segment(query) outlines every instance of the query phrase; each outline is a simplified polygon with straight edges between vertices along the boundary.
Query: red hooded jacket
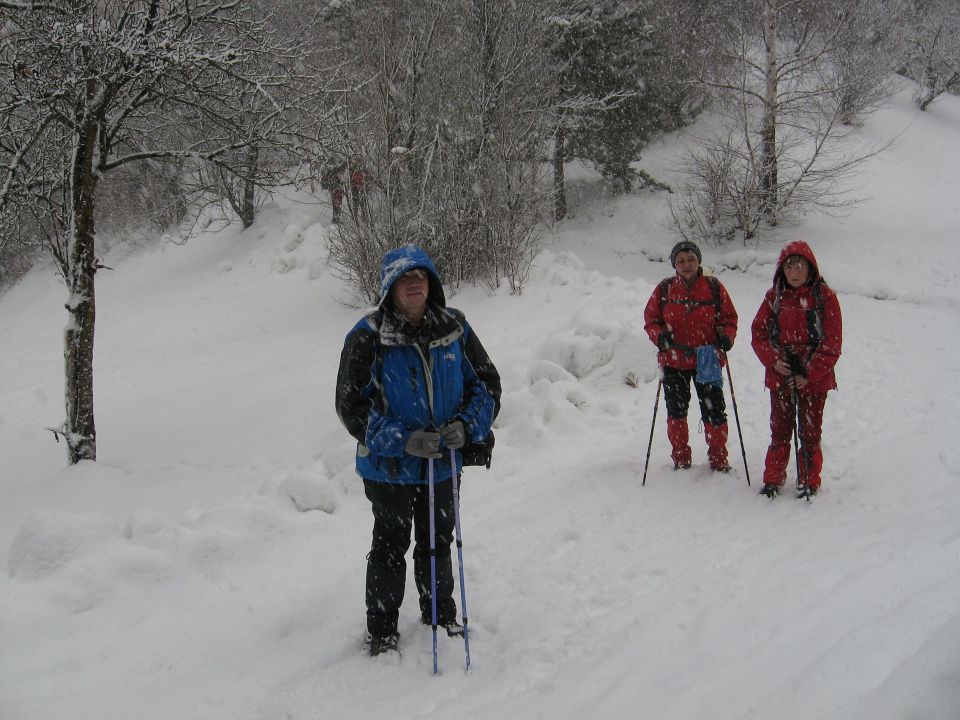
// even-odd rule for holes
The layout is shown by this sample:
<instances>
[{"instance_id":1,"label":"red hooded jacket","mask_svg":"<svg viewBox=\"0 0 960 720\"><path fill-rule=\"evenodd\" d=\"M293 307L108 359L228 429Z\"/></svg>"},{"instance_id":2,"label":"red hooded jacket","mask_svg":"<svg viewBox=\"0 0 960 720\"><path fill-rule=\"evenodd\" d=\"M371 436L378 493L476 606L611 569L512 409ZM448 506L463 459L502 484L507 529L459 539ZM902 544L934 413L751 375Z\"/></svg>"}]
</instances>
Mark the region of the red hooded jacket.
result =
<instances>
[{"instance_id":1,"label":"red hooded jacket","mask_svg":"<svg viewBox=\"0 0 960 720\"><path fill-rule=\"evenodd\" d=\"M816 259L810 247L804 241L793 241L784 247L779 257L772 288L768 290L752 324L752 347L766 369L765 378L766 387L775 390L784 386L786 378L773 369L778 358L788 362L788 352L800 361L809 382L799 393L803 394L823 393L837 388L834 367L841 354L842 338L842 321L839 303L834 292L821 277ZM788 257L795 255L805 258L810 263L810 275L806 284L796 289L789 287L782 267Z\"/></svg>"}]
</instances>

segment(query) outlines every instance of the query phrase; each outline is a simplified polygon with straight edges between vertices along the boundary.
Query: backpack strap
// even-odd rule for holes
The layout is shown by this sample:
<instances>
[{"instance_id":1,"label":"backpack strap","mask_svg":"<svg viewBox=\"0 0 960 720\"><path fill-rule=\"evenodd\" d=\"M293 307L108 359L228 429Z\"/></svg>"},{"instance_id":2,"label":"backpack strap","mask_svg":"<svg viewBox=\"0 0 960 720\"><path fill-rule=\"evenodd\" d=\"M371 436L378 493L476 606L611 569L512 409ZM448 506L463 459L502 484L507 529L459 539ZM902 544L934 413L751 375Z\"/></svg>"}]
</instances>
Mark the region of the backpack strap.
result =
<instances>
[{"instance_id":1,"label":"backpack strap","mask_svg":"<svg viewBox=\"0 0 960 720\"><path fill-rule=\"evenodd\" d=\"M720 281L714 275L705 276L706 280L711 288L717 317L718 319L721 311Z\"/></svg>"},{"instance_id":2,"label":"backpack strap","mask_svg":"<svg viewBox=\"0 0 960 720\"><path fill-rule=\"evenodd\" d=\"M721 308L720 286L719 281L715 276L703 275L711 289L712 297L711 301L693 300L673 300L674 303L692 307L707 305L714 305L716 316L719 316ZM658 285L659 301L662 316L664 307L668 302L669 286L676 277L669 277L660 281Z\"/></svg>"},{"instance_id":3,"label":"backpack strap","mask_svg":"<svg viewBox=\"0 0 960 720\"><path fill-rule=\"evenodd\" d=\"M662 279L658 285L659 301L661 316L668 299L669 286L673 279L672 277Z\"/></svg>"},{"instance_id":4,"label":"backpack strap","mask_svg":"<svg viewBox=\"0 0 960 720\"><path fill-rule=\"evenodd\" d=\"M812 288L812 293L814 297L814 307L807 311L807 322L809 337L815 348L818 347L822 339L822 323L823 305L822 290L820 282L815 282Z\"/></svg>"},{"instance_id":5,"label":"backpack strap","mask_svg":"<svg viewBox=\"0 0 960 720\"><path fill-rule=\"evenodd\" d=\"M770 332L771 343L777 348L781 348L780 339L780 327L779 318L781 302L782 286L778 281L775 292L774 299L771 309Z\"/></svg>"}]
</instances>

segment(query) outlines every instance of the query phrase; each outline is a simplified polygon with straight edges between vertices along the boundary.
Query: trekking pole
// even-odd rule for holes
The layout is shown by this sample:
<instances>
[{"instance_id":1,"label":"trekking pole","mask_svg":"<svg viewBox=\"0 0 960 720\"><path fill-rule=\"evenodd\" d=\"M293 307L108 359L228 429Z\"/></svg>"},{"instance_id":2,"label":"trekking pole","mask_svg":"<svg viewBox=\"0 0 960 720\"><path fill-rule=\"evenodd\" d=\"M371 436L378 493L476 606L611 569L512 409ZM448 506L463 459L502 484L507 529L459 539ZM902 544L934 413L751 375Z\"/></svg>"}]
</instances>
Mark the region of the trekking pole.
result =
<instances>
[{"instance_id":1,"label":"trekking pole","mask_svg":"<svg viewBox=\"0 0 960 720\"><path fill-rule=\"evenodd\" d=\"M436 546L435 512L434 464L433 458L428 458L428 491L429 513L430 557L431 585L431 614L432 632L433 674L438 675L437 614Z\"/></svg>"},{"instance_id":2,"label":"trekking pole","mask_svg":"<svg viewBox=\"0 0 960 720\"><path fill-rule=\"evenodd\" d=\"M736 401L729 358L727 358L727 373L730 386L730 391L741 448L748 487L751 486L749 472L739 416L737 403Z\"/></svg>"},{"instance_id":3,"label":"trekking pole","mask_svg":"<svg viewBox=\"0 0 960 720\"><path fill-rule=\"evenodd\" d=\"M798 433L798 427L800 420L800 415L797 389L793 387L791 397L794 412L793 431L795 461L797 470L796 486L798 495L800 494L801 490L805 489L805 478L801 470L801 463ZM795 377L791 373L791 380Z\"/></svg>"},{"instance_id":4,"label":"trekking pole","mask_svg":"<svg viewBox=\"0 0 960 720\"><path fill-rule=\"evenodd\" d=\"M655 424L659 402L660 395L663 382L661 378L658 382L650 434L647 451L642 484L644 487L651 453L652 443L654 435Z\"/></svg>"},{"instance_id":5,"label":"trekking pole","mask_svg":"<svg viewBox=\"0 0 960 720\"><path fill-rule=\"evenodd\" d=\"M465 651L465 671L469 673L471 665L468 629L468 613L465 588L460 511L459 478L456 471L456 461L455 450L450 448L450 459L452 474L451 480L453 489L454 511L457 550L459 570L459 578L463 626L463 632Z\"/></svg>"},{"instance_id":6,"label":"trekking pole","mask_svg":"<svg viewBox=\"0 0 960 720\"><path fill-rule=\"evenodd\" d=\"M801 452L798 446L798 441L797 436L801 421L801 415L799 407L799 393L794 389L793 394L793 399L796 413L794 429L795 439L795 451L797 458L797 480L798 494L802 494L810 503L811 494L808 482L809 471L810 467L809 453L805 442ZM802 481L801 478L801 456L802 458Z\"/></svg>"}]
</instances>

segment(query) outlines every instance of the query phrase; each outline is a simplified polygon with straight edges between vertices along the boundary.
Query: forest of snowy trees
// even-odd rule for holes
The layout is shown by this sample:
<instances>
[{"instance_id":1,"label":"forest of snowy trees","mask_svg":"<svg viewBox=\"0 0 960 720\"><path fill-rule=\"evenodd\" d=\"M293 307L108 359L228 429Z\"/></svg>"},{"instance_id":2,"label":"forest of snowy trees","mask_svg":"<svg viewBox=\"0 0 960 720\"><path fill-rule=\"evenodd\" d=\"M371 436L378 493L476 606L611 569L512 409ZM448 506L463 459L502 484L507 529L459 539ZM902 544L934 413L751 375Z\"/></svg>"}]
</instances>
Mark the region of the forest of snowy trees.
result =
<instances>
[{"instance_id":1,"label":"forest of snowy trees","mask_svg":"<svg viewBox=\"0 0 960 720\"><path fill-rule=\"evenodd\" d=\"M850 202L837 187L881 146L838 153L838 142L887 97L892 73L915 80L917 106L924 111L944 92L960 93L960 5L954 0L411 0L20 0L0 0L0 286L13 281L40 259L50 259L66 285L69 321L65 330L66 420L56 431L66 442L71 463L96 457L92 367L101 235L120 242L150 227L186 242L197 229L235 221L248 228L268 195L284 187L311 188L319 202L327 202L331 183L342 185L344 209L330 238L329 261L363 303L375 299L377 264L384 250L415 240L436 257L446 281L521 290L545 223L562 221L567 211L564 166L575 158L596 168L609 193L670 190L677 235L710 243L745 242L802 210L835 208ZM690 126L701 113L715 113L711 136L698 137L687 163L685 186L669 188L643 170L643 147L659 134Z\"/></svg>"}]
</instances>

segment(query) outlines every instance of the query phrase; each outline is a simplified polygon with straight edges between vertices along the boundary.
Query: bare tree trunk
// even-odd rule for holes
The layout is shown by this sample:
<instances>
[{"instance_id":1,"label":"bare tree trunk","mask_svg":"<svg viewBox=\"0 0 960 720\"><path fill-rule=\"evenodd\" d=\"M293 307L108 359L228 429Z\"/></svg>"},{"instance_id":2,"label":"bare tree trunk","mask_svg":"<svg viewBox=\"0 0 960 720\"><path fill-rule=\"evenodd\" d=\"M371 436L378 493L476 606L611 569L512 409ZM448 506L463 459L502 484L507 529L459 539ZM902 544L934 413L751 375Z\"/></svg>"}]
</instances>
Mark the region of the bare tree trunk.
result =
<instances>
[{"instance_id":1,"label":"bare tree trunk","mask_svg":"<svg viewBox=\"0 0 960 720\"><path fill-rule=\"evenodd\" d=\"M166 191L173 200L173 208L168 221L177 226L181 224L186 217L189 210L183 186L183 180L184 162L179 159L172 167L163 169L167 178Z\"/></svg>"},{"instance_id":2,"label":"bare tree trunk","mask_svg":"<svg viewBox=\"0 0 960 720\"><path fill-rule=\"evenodd\" d=\"M256 213L255 200L255 178L257 171L259 151L259 147L255 145L251 145L247 151L247 174L243 182L243 194L241 202L241 210L239 214L242 224L245 229L251 226L254 222Z\"/></svg>"},{"instance_id":3,"label":"bare tree trunk","mask_svg":"<svg viewBox=\"0 0 960 720\"><path fill-rule=\"evenodd\" d=\"M556 129L554 137L554 152L553 156L554 174L553 191L554 199L554 218L559 221L566 217L568 210L567 201L565 193L564 160L565 131L563 126L560 122Z\"/></svg>"},{"instance_id":4,"label":"bare tree trunk","mask_svg":"<svg viewBox=\"0 0 960 720\"><path fill-rule=\"evenodd\" d=\"M97 266L94 250L94 200L97 179L93 167L97 133L96 124L90 122L79 132L72 164L72 192L73 217L65 277L70 295L66 307L70 316L64 335L66 421L63 428L70 464L75 464L82 460L96 460L96 438L93 397L93 365L95 310L95 287L94 278Z\"/></svg>"},{"instance_id":5,"label":"bare tree trunk","mask_svg":"<svg viewBox=\"0 0 960 720\"><path fill-rule=\"evenodd\" d=\"M765 5L764 31L766 64L766 82L762 123L761 128L761 148L759 174L759 192L763 213L771 217L775 216L778 201L777 194L778 173L777 162L777 99L778 89L776 4L778 0L766 0Z\"/></svg>"}]
</instances>

